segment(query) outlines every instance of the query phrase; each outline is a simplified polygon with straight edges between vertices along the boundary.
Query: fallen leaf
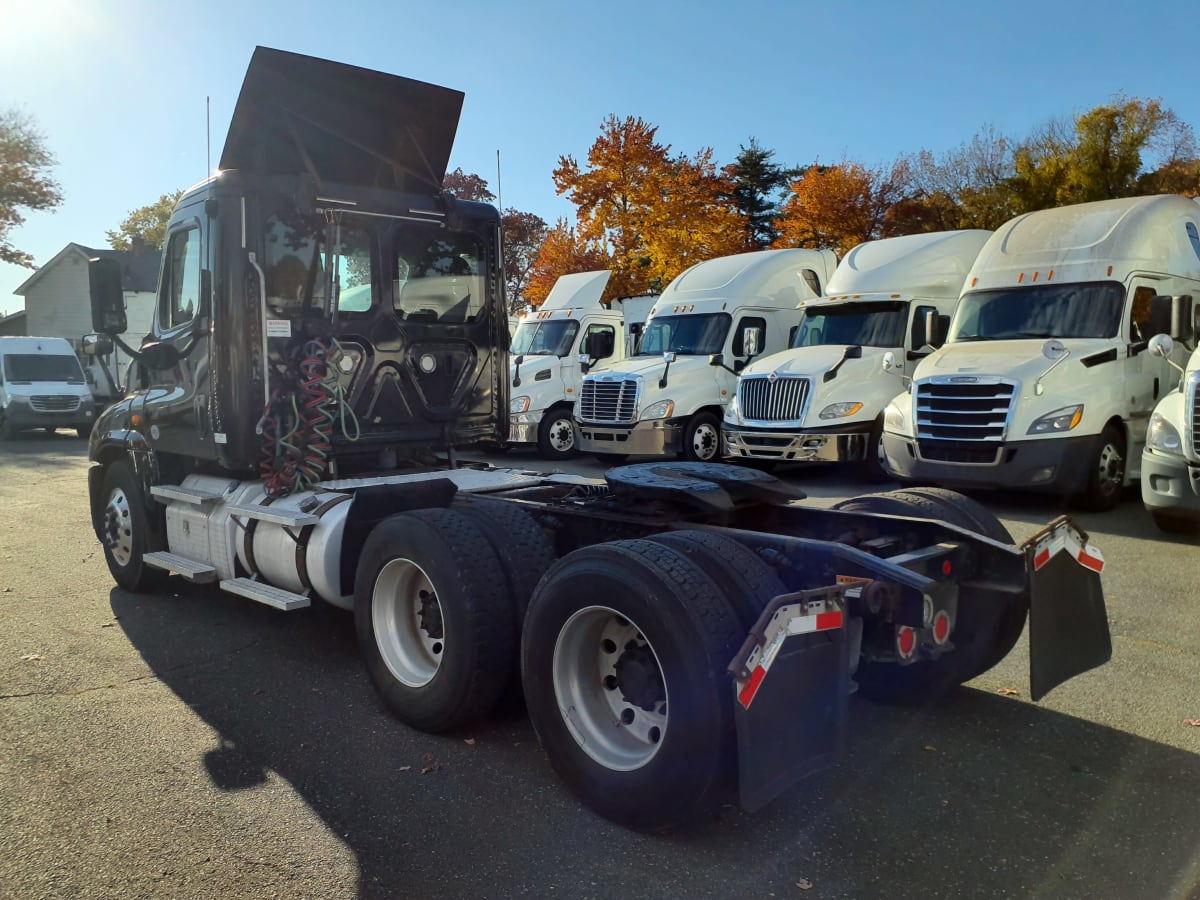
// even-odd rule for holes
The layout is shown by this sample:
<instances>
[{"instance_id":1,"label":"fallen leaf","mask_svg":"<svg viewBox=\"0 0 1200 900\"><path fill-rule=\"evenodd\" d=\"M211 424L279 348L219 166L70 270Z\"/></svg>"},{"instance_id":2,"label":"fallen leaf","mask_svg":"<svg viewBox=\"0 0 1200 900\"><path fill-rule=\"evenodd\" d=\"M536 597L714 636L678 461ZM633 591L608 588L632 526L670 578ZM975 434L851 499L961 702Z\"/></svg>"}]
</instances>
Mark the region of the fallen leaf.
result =
<instances>
[{"instance_id":1,"label":"fallen leaf","mask_svg":"<svg viewBox=\"0 0 1200 900\"><path fill-rule=\"evenodd\" d=\"M420 771L421 775L433 773L440 772L440 765L435 757L430 753L425 753L422 757L422 761L423 765Z\"/></svg>"},{"instance_id":2,"label":"fallen leaf","mask_svg":"<svg viewBox=\"0 0 1200 900\"><path fill-rule=\"evenodd\" d=\"M1010 688L1002 688L998 690L997 689L997 693L1003 696L1020 696L1020 691L1016 689Z\"/></svg>"},{"instance_id":3,"label":"fallen leaf","mask_svg":"<svg viewBox=\"0 0 1200 900\"><path fill-rule=\"evenodd\" d=\"M399 771L404 772L412 770L412 766L399 766Z\"/></svg>"},{"instance_id":4,"label":"fallen leaf","mask_svg":"<svg viewBox=\"0 0 1200 900\"><path fill-rule=\"evenodd\" d=\"M1200 719L1184 719L1183 724L1187 726L1200 727Z\"/></svg>"},{"instance_id":5,"label":"fallen leaf","mask_svg":"<svg viewBox=\"0 0 1200 900\"><path fill-rule=\"evenodd\" d=\"M796 887L800 889L805 891L810 890L813 886L812 882L807 879L802 879L796 882Z\"/></svg>"},{"instance_id":6,"label":"fallen leaf","mask_svg":"<svg viewBox=\"0 0 1200 900\"><path fill-rule=\"evenodd\" d=\"M21 660L28 661L39 661L44 660L44 656L39 654L25 654L20 657Z\"/></svg>"},{"instance_id":7,"label":"fallen leaf","mask_svg":"<svg viewBox=\"0 0 1200 900\"><path fill-rule=\"evenodd\" d=\"M472 738L463 739L465 744L472 747L476 745L476 739Z\"/></svg>"},{"instance_id":8,"label":"fallen leaf","mask_svg":"<svg viewBox=\"0 0 1200 900\"><path fill-rule=\"evenodd\" d=\"M9 593L13 591L12 587L7 587L3 589L4 594L5 593Z\"/></svg>"},{"instance_id":9,"label":"fallen leaf","mask_svg":"<svg viewBox=\"0 0 1200 900\"><path fill-rule=\"evenodd\" d=\"M931 745L924 745L923 750L929 752L937 752L937 748Z\"/></svg>"},{"instance_id":10,"label":"fallen leaf","mask_svg":"<svg viewBox=\"0 0 1200 900\"><path fill-rule=\"evenodd\" d=\"M103 628L110 628L115 626L115 623L105 623L100 626Z\"/></svg>"}]
</instances>

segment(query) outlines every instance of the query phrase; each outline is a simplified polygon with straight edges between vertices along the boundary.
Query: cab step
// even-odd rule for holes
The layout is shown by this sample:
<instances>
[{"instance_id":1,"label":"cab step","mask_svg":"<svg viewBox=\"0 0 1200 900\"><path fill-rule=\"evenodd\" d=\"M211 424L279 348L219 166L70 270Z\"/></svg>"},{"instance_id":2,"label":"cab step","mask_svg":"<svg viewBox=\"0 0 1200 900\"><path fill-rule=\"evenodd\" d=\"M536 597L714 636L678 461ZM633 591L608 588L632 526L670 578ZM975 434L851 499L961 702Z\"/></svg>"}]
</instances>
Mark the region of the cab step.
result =
<instances>
[{"instance_id":1,"label":"cab step","mask_svg":"<svg viewBox=\"0 0 1200 900\"><path fill-rule=\"evenodd\" d=\"M217 570L212 566L206 563L196 561L180 555L164 551L156 551L143 554L142 560L147 564L181 576L191 581L199 583L208 583L217 579Z\"/></svg>"},{"instance_id":2,"label":"cab step","mask_svg":"<svg viewBox=\"0 0 1200 900\"><path fill-rule=\"evenodd\" d=\"M161 503L168 503L175 500L194 505L202 505L224 499L222 494L205 490L177 485L153 485L150 490L152 496Z\"/></svg>"},{"instance_id":3,"label":"cab step","mask_svg":"<svg viewBox=\"0 0 1200 900\"><path fill-rule=\"evenodd\" d=\"M257 520L286 527L300 527L316 524L319 520L319 516L295 510L282 509L270 506L258 504L236 504L226 506L225 509L231 516Z\"/></svg>"},{"instance_id":4,"label":"cab step","mask_svg":"<svg viewBox=\"0 0 1200 900\"><path fill-rule=\"evenodd\" d=\"M293 593L247 577L221 580L219 587L224 591L248 598L272 607L285 611L309 607L312 602L307 595Z\"/></svg>"}]
</instances>

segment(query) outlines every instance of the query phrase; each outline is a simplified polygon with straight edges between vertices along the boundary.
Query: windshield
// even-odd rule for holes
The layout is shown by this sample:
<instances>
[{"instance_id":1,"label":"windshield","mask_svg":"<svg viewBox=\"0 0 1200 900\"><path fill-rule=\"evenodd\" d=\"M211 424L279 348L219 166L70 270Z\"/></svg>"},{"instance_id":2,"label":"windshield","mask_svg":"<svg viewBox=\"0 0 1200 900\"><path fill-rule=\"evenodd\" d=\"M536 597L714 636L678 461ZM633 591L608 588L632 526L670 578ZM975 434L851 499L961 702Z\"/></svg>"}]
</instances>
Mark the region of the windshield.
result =
<instances>
[{"instance_id":1,"label":"windshield","mask_svg":"<svg viewBox=\"0 0 1200 900\"><path fill-rule=\"evenodd\" d=\"M706 355L721 352L731 323L731 315L724 313L710 314L666 316L655 317L647 323L639 343L637 356L658 355L669 351L684 355Z\"/></svg>"},{"instance_id":2,"label":"windshield","mask_svg":"<svg viewBox=\"0 0 1200 900\"><path fill-rule=\"evenodd\" d=\"M275 314L288 317L299 316L308 299L318 312L326 307L326 223L323 217L276 214L268 220L265 236L265 269L267 302ZM329 231L336 254L334 289L340 312L364 312L372 307L372 235L361 223L344 221Z\"/></svg>"},{"instance_id":3,"label":"windshield","mask_svg":"<svg viewBox=\"0 0 1200 900\"><path fill-rule=\"evenodd\" d=\"M527 322L519 325L512 341L511 351L512 355L531 355L535 356L548 355L563 357L569 353L579 328L579 322L574 320Z\"/></svg>"},{"instance_id":4,"label":"windshield","mask_svg":"<svg viewBox=\"0 0 1200 900\"><path fill-rule=\"evenodd\" d=\"M793 348L823 345L857 345L888 348L903 346L908 314L908 303L903 300L885 303L857 304L851 303L807 309L791 345Z\"/></svg>"},{"instance_id":5,"label":"windshield","mask_svg":"<svg viewBox=\"0 0 1200 900\"><path fill-rule=\"evenodd\" d=\"M78 360L75 356L64 355L28 354L12 354L3 357L3 371L6 381L13 383L52 382L62 382L74 384L84 384L84 376Z\"/></svg>"},{"instance_id":6,"label":"windshield","mask_svg":"<svg viewBox=\"0 0 1200 900\"><path fill-rule=\"evenodd\" d=\"M964 296L957 307L949 332L948 341L993 340L1032 338L1108 338L1118 334L1125 291L1122 285L1114 282L1047 285L974 292Z\"/></svg>"}]
</instances>

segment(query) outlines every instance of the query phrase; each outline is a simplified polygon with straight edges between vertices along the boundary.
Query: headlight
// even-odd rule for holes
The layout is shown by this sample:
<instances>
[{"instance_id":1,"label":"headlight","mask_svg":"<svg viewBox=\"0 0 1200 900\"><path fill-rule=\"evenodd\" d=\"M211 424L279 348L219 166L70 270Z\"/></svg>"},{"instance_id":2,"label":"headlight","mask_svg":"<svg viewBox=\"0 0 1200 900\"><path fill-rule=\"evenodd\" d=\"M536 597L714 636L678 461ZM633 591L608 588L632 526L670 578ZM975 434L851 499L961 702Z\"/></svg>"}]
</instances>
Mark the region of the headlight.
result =
<instances>
[{"instance_id":1,"label":"headlight","mask_svg":"<svg viewBox=\"0 0 1200 900\"><path fill-rule=\"evenodd\" d=\"M862 402L841 402L828 405L819 414L819 419L835 419L852 415L860 411L863 407Z\"/></svg>"},{"instance_id":2,"label":"headlight","mask_svg":"<svg viewBox=\"0 0 1200 900\"><path fill-rule=\"evenodd\" d=\"M908 427L906 410L911 407L912 395L906 392L893 399L884 410L884 423L886 427L895 432L903 434L908 434Z\"/></svg>"},{"instance_id":3,"label":"headlight","mask_svg":"<svg viewBox=\"0 0 1200 900\"><path fill-rule=\"evenodd\" d=\"M510 399L510 413L515 414L523 413L529 410L530 402L530 396L518 396Z\"/></svg>"},{"instance_id":4,"label":"headlight","mask_svg":"<svg viewBox=\"0 0 1200 900\"><path fill-rule=\"evenodd\" d=\"M1042 434L1068 431L1079 425L1085 405L1080 405L1061 408L1039 418L1032 423L1027 431L1027 434Z\"/></svg>"},{"instance_id":5,"label":"headlight","mask_svg":"<svg viewBox=\"0 0 1200 900\"><path fill-rule=\"evenodd\" d=\"M673 411L673 400L663 400L652 404L645 409L638 417L642 420L649 420L664 419L670 416Z\"/></svg>"},{"instance_id":6,"label":"headlight","mask_svg":"<svg viewBox=\"0 0 1200 900\"><path fill-rule=\"evenodd\" d=\"M1175 454L1182 454L1182 441L1178 431L1165 417L1155 412L1151 417L1149 422L1146 441L1148 446L1154 449Z\"/></svg>"}]
</instances>

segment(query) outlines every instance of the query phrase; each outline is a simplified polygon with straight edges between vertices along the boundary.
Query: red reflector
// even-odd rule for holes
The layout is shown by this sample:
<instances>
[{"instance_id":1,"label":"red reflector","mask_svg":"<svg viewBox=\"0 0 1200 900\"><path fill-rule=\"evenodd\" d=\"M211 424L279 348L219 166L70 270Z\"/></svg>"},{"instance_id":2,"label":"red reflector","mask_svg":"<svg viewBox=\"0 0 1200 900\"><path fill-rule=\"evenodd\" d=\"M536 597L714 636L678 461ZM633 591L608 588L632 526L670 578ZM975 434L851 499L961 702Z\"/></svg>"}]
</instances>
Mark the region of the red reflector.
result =
<instances>
[{"instance_id":1,"label":"red reflector","mask_svg":"<svg viewBox=\"0 0 1200 900\"><path fill-rule=\"evenodd\" d=\"M945 576L949 576L952 572L952 563L948 560L944 560L942 566L942 574Z\"/></svg>"},{"instance_id":2,"label":"red reflector","mask_svg":"<svg viewBox=\"0 0 1200 900\"><path fill-rule=\"evenodd\" d=\"M752 673L750 678L743 687L738 696L738 701L743 707L748 709L752 702L756 693L765 677L767 671L762 666L758 666Z\"/></svg>"},{"instance_id":3,"label":"red reflector","mask_svg":"<svg viewBox=\"0 0 1200 900\"><path fill-rule=\"evenodd\" d=\"M1077 558L1079 563L1085 567L1093 570L1097 572L1102 572L1104 565L1104 560L1100 558L1089 555L1085 550L1080 550L1079 554Z\"/></svg>"},{"instance_id":4,"label":"red reflector","mask_svg":"<svg viewBox=\"0 0 1200 900\"><path fill-rule=\"evenodd\" d=\"M1050 555L1049 549L1045 548L1036 555L1034 559L1034 565L1035 571L1038 570L1048 562Z\"/></svg>"},{"instance_id":5,"label":"red reflector","mask_svg":"<svg viewBox=\"0 0 1200 900\"><path fill-rule=\"evenodd\" d=\"M915 648L916 640L916 635L912 628L905 626L901 626L897 633L897 648L900 654L903 658L907 658L912 655Z\"/></svg>"},{"instance_id":6,"label":"red reflector","mask_svg":"<svg viewBox=\"0 0 1200 900\"><path fill-rule=\"evenodd\" d=\"M842 627L843 623L843 613L840 611L819 613L816 618L816 631L833 629Z\"/></svg>"},{"instance_id":7,"label":"red reflector","mask_svg":"<svg viewBox=\"0 0 1200 900\"><path fill-rule=\"evenodd\" d=\"M940 611L934 619L933 628L934 639L939 645L945 643L950 633L950 620L948 615L944 611Z\"/></svg>"}]
</instances>

